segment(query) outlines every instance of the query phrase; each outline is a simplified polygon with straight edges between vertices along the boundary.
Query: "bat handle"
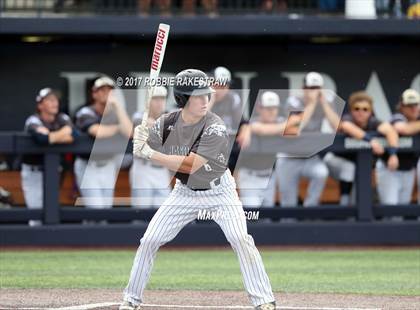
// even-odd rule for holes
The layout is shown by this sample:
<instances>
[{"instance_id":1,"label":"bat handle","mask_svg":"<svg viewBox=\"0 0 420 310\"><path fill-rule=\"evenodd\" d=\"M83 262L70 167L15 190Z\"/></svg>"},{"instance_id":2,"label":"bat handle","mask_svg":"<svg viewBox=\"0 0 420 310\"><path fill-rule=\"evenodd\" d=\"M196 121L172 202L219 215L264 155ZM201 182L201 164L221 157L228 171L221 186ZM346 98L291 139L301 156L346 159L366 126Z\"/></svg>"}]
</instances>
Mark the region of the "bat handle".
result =
<instances>
[{"instance_id":1,"label":"bat handle","mask_svg":"<svg viewBox=\"0 0 420 310\"><path fill-rule=\"evenodd\" d=\"M142 126L147 126L148 122L149 114L150 102L153 96L154 91L154 87L152 87L148 89L147 97L145 103L145 109L142 118Z\"/></svg>"}]
</instances>

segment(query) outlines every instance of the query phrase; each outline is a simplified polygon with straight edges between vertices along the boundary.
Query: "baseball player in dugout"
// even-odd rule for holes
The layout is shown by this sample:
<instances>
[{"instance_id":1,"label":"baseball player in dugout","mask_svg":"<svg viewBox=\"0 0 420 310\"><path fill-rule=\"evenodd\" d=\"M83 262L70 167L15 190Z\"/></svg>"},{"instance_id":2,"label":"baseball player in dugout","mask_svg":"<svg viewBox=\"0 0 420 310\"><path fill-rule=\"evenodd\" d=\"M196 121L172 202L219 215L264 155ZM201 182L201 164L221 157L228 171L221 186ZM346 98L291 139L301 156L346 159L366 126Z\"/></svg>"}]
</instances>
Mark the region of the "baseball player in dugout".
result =
<instances>
[{"instance_id":1,"label":"baseball player in dugout","mask_svg":"<svg viewBox=\"0 0 420 310\"><path fill-rule=\"evenodd\" d=\"M133 159L133 163L130 169L130 178L132 206L146 208L153 207L158 208L170 193L170 182L171 180L169 170L163 166L142 158L134 157ZM157 86L154 91L150 101L149 114L147 126L152 127L154 123L165 111L167 96L167 89L162 86ZM142 120L142 113L136 112L133 116L133 124L135 127L141 124Z\"/></svg>"},{"instance_id":2,"label":"baseball player in dugout","mask_svg":"<svg viewBox=\"0 0 420 310\"><path fill-rule=\"evenodd\" d=\"M70 117L68 115L59 112L59 99L57 94L50 88L42 88L36 97L36 113L28 117L25 123L24 131L30 134L36 143L42 145L63 144L72 143L77 135L77 131L73 127ZM22 159L21 176L23 190L25 202L28 208L33 209L41 209L43 204L43 155L25 154ZM34 226L43 224L37 220L30 220L29 225Z\"/></svg>"},{"instance_id":3,"label":"baseball player in dugout","mask_svg":"<svg viewBox=\"0 0 420 310\"><path fill-rule=\"evenodd\" d=\"M385 153L384 157L379 159L376 164L376 174L377 186L381 204L402 205L411 203L411 197L415 181L416 167L418 160L418 154L407 152L397 153L399 164L396 170L390 169L386 163L390 155ZM402 95L397 106L397 113L393 114L390 121L391 124L401 137L406 137L414 136L420 133L420 112L419 108L420 100L420 95L415 89L407 89Z\"/></svg>"},{"instance_id":4,"label":"baseball player in dugout","mask_svg":"<svg viewBox=\"0 0 420 310\"><path fill-rule=\"evenodd\" d=\"M340 131L353 138L369 142L373 153L377 156L381 156L380 163L376 164L379 169L387 169L387 171L395 171L399 165L399 160L397 154L398 140L399 140L397 132L389 122L381 122L374 116L373 109L373 100L365 91L359 91L354 93L349 97L348 104L350 113L343 116L340 126ZM329 158L328 163L332 176L340 180L341 202L342 205L354 204L355 190L352 190L355 173L356 154L348 153L338 155L334 155L334 158ZM383 146L377 138L380 134L386 138L388 146L385 151ZM407 184L400 184L396 186L400 191L400 187L405 187ZM384 181L376 179L380 182Z\"/></svg>"},{"instance_id":5,"label":"baseball player in dugout","mask_svg":"<svg viewBox=\"0 0 420 310\"><path fill-rule=\"evenodd\" d=\"M216 81L212 86L215 92L210 103L210 107L211 111L221 118L225 124L229 135L235 135L235 138L232 143L228 164L229 169L233 174L241 148L245 148L250 144L251 134L247 119L243 116L244 106L238 93L230 89L232 82L232 77L231 73L227 68L219 66L212 71L212 75Z\"/></svg>"},{"instance_id":6,"label":"baseball player in dugout","mask_svg":"<svg viewBox=\"0 0 420 310\"><path fill-rule=\"evenodd\" d=\"M108 77L99 77L93 84L91 92L91 104L80 109L77 113L75 118L76 126L83 132L98 140L112 137L118 135L123 135L130 138L132 131L132 124L124 108L121 103L111 92L114 88L114 81ZM118 171L118 157L121 154L97 154L93 152L89 155L78 155L75 161L74 169L78 186L82 195L85 206L89 208L111 208L113 203L114 188Z\"/></svg>"},{"instance_id":7,"label":"baseball player in dugout","mask_svg":"<svg viewBox=\"0 0 420 310\"><path fill-rule=\"evenodd\" d=\"M310 72L305 77L303 83L303 96L292 96L287 99L286 104L286 115L289 115L284 135L294 135L329 132L335 132L339 125L339 117L335 110L336 106L333 105L333 98L328 98L326 92L322 89L324 85L323 77L318 72ZM328 174L328 169L319 154L308 158L295 158L287 154L278 154L278 158L276 162L275 173L276 178L279 182L279 188L281 203L282 206L293 207L298 205L299 182L302 177L308 178L309 182L306 196L303 202L304 207L319 205L320 199Z\"/></svg>"},{"instance_id":8,"label":"baseball player in dugout","mask_svg":"<svg viewBox=\"0 0 420 310\"><path fill-rule=\"evenodd\" d=\"M177 74L175 79L174 96L179 110L161 116L150 130L145 126L135 127L133 155L164 166L175 173L176 181L174 188L167 199L156 212L140 242L133 264L128 284L124 292L124 300L118 309L123 310L140 309L144 291L150 276L154 258L159 247L175 238L181 229L197 218L200 212L218 212L213 219L221 228L238 257L245 287L252 303L259 310L275 309L275 302L270 283L261 258L252 238L248 233L244 211L236 191L235 182L227 166L228 162L228 136L226 127L220 117L209 111L209 101L214 90L206 83L207 75L200 70L188 69ZM192 79L199 82L191 84L187 82Z\"/></svg>"},{"instance_id":9,"label":"baseball player in dugout","mask_svg":"<svg viewBox=\"0 0 420 310\"><path fill-rule=\"evenodd\" d=\"M247 207L274 207L275 183L275 177L271 178L276 158L276 154L262 154L256 155L243 153L240 158L238 163L239 169L239 179L240 197L243 204ZM278 94L272 91L266 91L260 96L259 104L257 108L258 116L250 118L250 127L252 134L263 136L278 136L283 135L286 124L283 117L279 116L280 99Z\"/></svg>"}]
</instances>

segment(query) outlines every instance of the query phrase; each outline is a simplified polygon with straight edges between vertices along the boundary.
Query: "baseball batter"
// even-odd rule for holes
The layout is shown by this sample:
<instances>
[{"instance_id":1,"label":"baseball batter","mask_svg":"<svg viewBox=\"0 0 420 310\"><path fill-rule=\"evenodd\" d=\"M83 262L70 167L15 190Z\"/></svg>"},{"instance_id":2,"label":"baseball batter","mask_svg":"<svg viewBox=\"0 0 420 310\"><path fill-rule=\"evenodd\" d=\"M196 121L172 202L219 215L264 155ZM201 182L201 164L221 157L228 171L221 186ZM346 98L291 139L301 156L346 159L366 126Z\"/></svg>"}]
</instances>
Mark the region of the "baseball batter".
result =
<instances>
[{"instance_id":1,"label":"baseball batter","mask_svg":"<svg viewBox=\"0 0 420 310\"><path fill-rule=\"evenodd\" d=\"M228 154L227 153L228 137L225 125L219 117L209 111L209 99L213 90L206 84L207 76L201 70L189 69L181 72L176 76L176 83L174 87L174 96L179 110L162 116L155 123L150 132L146 126L139 126L135 128L133 154L164 166L175 173L176 183L172 192L153 217L141 241L135 257L129 281L124 293L124 300L118 309L123 310L140 309L144 290L149 279L155 255L160 246L170 241L189 223L195 220L200 210L205 210L222 213L215 221L221 228L238 257L245 287L255 308L260 310L275 309L275 302L270 283L261 258L252 238L247 231L246 221L241 203L236 192L234 179L227 167ZM184 83L191 80L198 81L192 84Z\"/></svg>"}]
</instances>

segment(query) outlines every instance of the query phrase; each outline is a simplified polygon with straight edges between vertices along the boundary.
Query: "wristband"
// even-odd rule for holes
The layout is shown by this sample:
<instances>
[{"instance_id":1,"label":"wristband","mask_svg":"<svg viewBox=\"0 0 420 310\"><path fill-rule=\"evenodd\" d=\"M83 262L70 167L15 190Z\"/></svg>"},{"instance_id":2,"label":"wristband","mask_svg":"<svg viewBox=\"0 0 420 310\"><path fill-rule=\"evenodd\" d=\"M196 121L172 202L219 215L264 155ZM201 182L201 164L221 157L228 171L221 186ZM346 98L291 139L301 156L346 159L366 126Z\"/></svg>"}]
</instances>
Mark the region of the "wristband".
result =
<instances>
[{"instance_id":1,"label":"wristband","mask_svg":"<svg viewBox=\"0 0 420 310\"><path fill-rule=\"evenodd\" d=\"M392 155L396 155L397 153L397 148L395 147L389 147L388 146L387 151L390 156Z\"/></svg>"},{"instance_id":2,"label":"wristband","mask_svg":"<svg viewBox=\"0 0 420 310\"><path fill-rule=\"evenodd\" d=\"M365 133L364 137L362 139L365 141L370 142L373 138L373 136L371 134L367 133Z\"/></svg>"}]
</instances>

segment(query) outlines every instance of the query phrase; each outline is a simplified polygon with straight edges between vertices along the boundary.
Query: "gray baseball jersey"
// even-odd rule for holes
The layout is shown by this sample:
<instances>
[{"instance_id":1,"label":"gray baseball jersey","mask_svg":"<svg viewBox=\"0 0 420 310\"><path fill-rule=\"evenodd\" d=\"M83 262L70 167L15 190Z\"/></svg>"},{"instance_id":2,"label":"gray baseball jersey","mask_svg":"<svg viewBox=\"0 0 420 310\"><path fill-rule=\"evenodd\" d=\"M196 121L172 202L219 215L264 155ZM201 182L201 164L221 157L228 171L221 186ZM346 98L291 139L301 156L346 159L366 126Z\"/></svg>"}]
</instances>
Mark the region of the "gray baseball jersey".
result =
<instances>
[{"instance_id":1,"label":"gray baseball jersey","mask_svg":"<svg viewBox=\"0 0 420 310\"><path fill-rule=\"evenodd\" d=\"M151 129L148 142L152 148L169 155L181 155L186 156L191 152L195 153L207 159L209 161L193 174L188 174L176 172L175 177L192 188L209 188L210 182L221 177L226 170L228 154L228 137L226 127L221 119L213 113L209 112L198 122L194 124L188 124L184 122L181 116L181 111L176 111L171 113L165 114L159 118ZM168 138L164 139L164 130Z\"/></svg>"}]
</instances>

